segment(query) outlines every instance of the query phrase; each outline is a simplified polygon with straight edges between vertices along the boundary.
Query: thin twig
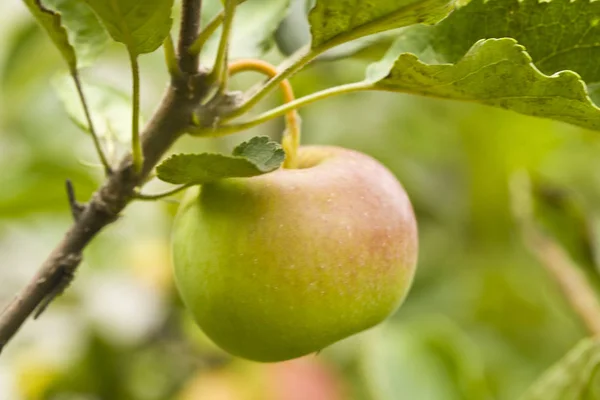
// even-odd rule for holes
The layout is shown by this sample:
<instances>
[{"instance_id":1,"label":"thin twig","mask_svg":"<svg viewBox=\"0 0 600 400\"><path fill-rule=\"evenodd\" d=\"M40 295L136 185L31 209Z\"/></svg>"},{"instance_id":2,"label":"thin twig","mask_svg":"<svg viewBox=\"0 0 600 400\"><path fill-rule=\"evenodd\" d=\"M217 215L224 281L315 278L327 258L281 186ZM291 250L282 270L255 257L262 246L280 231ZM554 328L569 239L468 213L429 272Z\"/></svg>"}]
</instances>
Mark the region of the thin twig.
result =
<instances>
[{"instance_id":1,"label":"thin twig","mask_svg":"<svg viewBox=\"0 0 600 400\"><path fill-rule=\"evenodd\" d=\"M192 44L188 50L191 54L199 55L201 51L208 40L212 35L219 27L223 21L225 16L224 10L222 10L214 16L204 27L200 32L196 40ZM239 5L245 2L247 0L238 0L237 3Z\"/></svg>"},{"instance_id":2,"label":"thin twig","mask_svg":"<svg viewBox=\"0 0 600 400\"><path fill-rule=\"evenodd\" d=\"M594 336L600 336L600 303L594 290L583 273L581 268L555 240L543 232L537 225L534 220L529 177L524 173L515 174L511 182L511 190L513 211L521 227L524 241L529 250L546 269L557 283L571 307L581 320L590 334Z\"/></svg>"},{"instance_id":3,"label":"thin twig","mask_svg":"<svg viewBox=\"0 0 600 400\"><path fill-rule=\"evenodd\" d=\"M94 126L88 104L86 100L80 78L78 73L76 70L71 72L71 75L76 87L77 92L84 111L84 114L88 124L88 129L92 138L96 151L104 168L106 176L112 174L112 169L110 164L105 154Z\"/></svg>"},{"instance_id":4,"label":"thin twig","mask_svg":"<svg viewBox=\"0 0 600 400\"><path fill-rule=\"evenodd\" d=\"M164 51L165 61L168 71L172 78L181 79L181 74L179 69L178 62L174 47L172 36L169 33L163 43L163 47Z\"/></svg>"},{"instance_id":5,"label":"thin twig","mask_svg":"<svg viewBox=\"0 0 600 400\"><path fill-rule=\"evenodd\" d=\"M213 17L200 32L196 40L192 44L189 48L189 53L199 55L207 41L218 28L224 20L224 13L225 12L221 11Z\"/></svg>"},{"instance_id":6,"label":"thin twig","mask_svg":"<svg viewBox=\"0 0 600 400\"><path fill-rule=\"evenodd\" d=\"M208 128L204 127L196 128L193 133L198 136L209 136L218 137L245 130L255 127L287 113L313 103L333 96L361 91L376 90L371 82L361 82L351 83L334 87L310 94L279 106L261 114L248 121L221 125L216 128ZM283 81L278 81L280 85Z\"/></svg>"},{"instance_id":7,"label":"thin twig","mask_svg":"<svg viewBox=\"0 0 600 400\"><path fill-rule=\"evenodd\" d=\"M66 180L66 190L69 204L74 221L78 220L85 207L78 202L77 202L73 185L70 180Z\"/></svg>"},{"instance_id":8,"label":"thin twig","mask_svg":"<svg viewBox=\"0 0 600 400\"><path fill-rule=\"evenodd\" d=\"M222 32L213 69L211 73L210 77L213 82L218 82L219 93L223 93L227 85L228 72L227 68L228 60L229 45L234 17L237 4L237 0L225 0L225 11Z\"/></svg>"},{"instance_id":9,"label":"thin twig","mask_svg":"<svg viewBox=\"0 0 600 400\"><path fill-rule=\"evenodd\" d=\"M133 165L136 172L139 172L143 163L143 152L141 147L139 130L140 108L140 72L138 58L138 56L129 51L129 56L132 75L132 117L131 132L132 136L131 141Z\"/></svg>"},{"instance_id":10,"label":"thin twig","mask_svg":"<svg viewBox=\"0 0 600 400\"><path fill-rule=\"evenodd\" d=\"M549 237L534 229L527 229L525 233L525 241L530 251L550 273L561 289L566 299L573 309L578 315L586 327L589 333L595 336L600 336L600 304L594 291L581 269L573 260L562 247Z\"/></svg>"},{"instance_id":11,"label":"thin twig","mask_svg":"<svg viewBox=\"0 0 600 400\"><path fill-rule=\"evenodd\" d=\"M313 60L318 54L318 53L311 51L310 47L305 47L300 48L300 49L278 68L279 72L277 75L255 89L252 94L242 105L238 107L229 114L223 118L226 122L244 114L253 108L261 100L275 89L280 83L282 81L290 78Z\"/></svg>"},{"instance_id":12,"label":"thin twig","mask_svg":"<svg viewBox=\"0 0 600 400\"><path fill-rule=\"evenodd\" d=\"M120 213L132 199L137 186L144 182L146 178L163 155L188 127L194 111L206 94L205 77L194 72L183 79L173 81L167 90L160 105L141 134L141 146L145 157L140 173L134 173L131 155L126 156L84 207L76 220L31 280L14 298L0 314L0 352L28 318L36 310L42 310L65 286L65 281L72 277L81 261L83 251L96 234L108 225L117 220ZM199 12L192 15L185 15L182 23L197 26L200 17ZM200 0L185 2L190 5L187 10L199 10ZM186 27L183 31L192 31L192 28ZM189 81L195 81L195 85L190 86Z\"/></svg>"}]
</instances>

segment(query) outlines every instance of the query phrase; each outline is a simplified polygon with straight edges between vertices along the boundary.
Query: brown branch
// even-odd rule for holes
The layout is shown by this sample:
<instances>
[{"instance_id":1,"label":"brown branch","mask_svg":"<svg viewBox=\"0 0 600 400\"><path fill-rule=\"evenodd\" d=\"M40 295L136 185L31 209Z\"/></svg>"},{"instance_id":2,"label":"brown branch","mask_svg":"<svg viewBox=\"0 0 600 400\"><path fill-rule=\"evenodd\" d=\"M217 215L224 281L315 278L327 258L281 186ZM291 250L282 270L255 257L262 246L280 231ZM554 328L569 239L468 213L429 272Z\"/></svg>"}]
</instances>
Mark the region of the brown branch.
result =
<instances>
[{"instance_id":1,"label":"brown branch","mask_svg":"<svg viewBox=\"0 0 600 400\"><path fill-rule=\"evenodd\" d=\"M77 221L84 209L84 206L79 203L76 198L74 187L71 181L67 180L65 184L70 208L74 221Z\"/></svg>"},{"instance_id":2,"label":"brown branch","mask_svg":"<svg viewBox=\"0 0 600 400\"><path fill-rule=\"evenodd\" d=\"M0 314L0 351L16 333L29 316L38 310L38 314L67 286L81 261L83 251L90 241L106 226L117 220L121 212L133 198L136 187L142 184L162 156L189 126L192 120L192 113L207 92L204 76L198 73L196 69L190 70L186 68L180 79L172 81L164 96L160 105L142 133L142 148L144 156L144 163L139 174L134 173L131 155L126 156L105 182L94 194L89 202L83 205L76 204L72 189L68 189L69 202L76 220L57 246L49 256L29 283L15 297ZM200 17L200 0L186 0L181 30L184 35L179 41L187 46L189 39L188 35L197 31ZM190 65L197 65L198 61L189 59Z\"/></svg>"},{"instance_id":3,"label":"brown branch","mask_svg":"<svg viewBox=\"0 0 600 400\"><path fill-rule=\"evenodd\" d=\"M185 73L192 73L198 70L199 66L198 56L190 53L189 49L196 39L197 39L200 25L200 20L194 17L201 14L202 0L182 0L182 22L180 30L180 39L178 45L178 62L180 70Z\"/></svg>"}]
</instances>

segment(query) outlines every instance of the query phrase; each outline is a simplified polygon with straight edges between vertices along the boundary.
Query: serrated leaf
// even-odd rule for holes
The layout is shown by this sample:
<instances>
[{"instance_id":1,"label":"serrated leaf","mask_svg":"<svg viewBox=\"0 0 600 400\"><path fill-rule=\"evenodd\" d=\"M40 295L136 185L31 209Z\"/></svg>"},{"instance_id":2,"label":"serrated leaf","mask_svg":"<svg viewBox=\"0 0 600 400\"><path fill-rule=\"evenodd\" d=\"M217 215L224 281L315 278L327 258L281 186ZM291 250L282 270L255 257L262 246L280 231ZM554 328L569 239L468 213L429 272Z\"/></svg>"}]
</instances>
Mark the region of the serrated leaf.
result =
<instances>
[{"instance_id":1,"label":"serrated leaf","mask_svg":"<svg viewBox=\"0 0 600 400\"><path fill-rule=\"evenodd\" d=\"M47 32L53 42L67 63L71 72L77 69L77 61L75 52L69 41L69 38L66 29L63 27L61 15L45 7L41 4L41 0L23 0L30 11Z\"/></svg>"},{"instance_id":2,"label":"serrated leaf","mask_svg":"<svg viewBox=\"0 0 600 400\"><path fill-rule=\"evenodd\" d=\"M234 18L232 34L229 47L229 59L250 58L260 58L272 48L275 43L274 35L280 23L287 15L290 0L247 0L237 7ZM220 37L220 29L211 38L201 53L202 61L211 64L214 60ZM221 7L216 7L216 3L221 2L214 0L208 2L204 7L209 9L206 16L216 13Z\"/></svg>"},{"instance_id":3,"label":"serrated leaf","mask_svg":"<svg viewBox=\"0 0 600 400\"><path fill-rule=\"evenodd\" d=\"M416 24L432 24L438 22L450 13L454 6L454 0L317 0L315 5L309 14L309 20L311 27L312 42L311 46L313 51L318 53L343 43L369 35L384 31Z\"/></svg>"},{"instance_id":4,"label":"serrated leaf","mask_svg":"<svg viewBox=\"0 0 600 400\"><path fill-rule=\"evenodd\" d=\"M600 398L600 341L596 339L584 339L560 361L546 372L524 395L520 400L594 400Z\"/></svg>"},{"instance_id":5,"label":"serrated leaf","mask_svg":"<svg viewBox=\"0 0 600 400\"><path fill-rule=\"evenodd\" d=\"M242 157L253 163L261 172L269 172L278 168L279 168L285 157L284 151L279 143L270 140L270 138L266 136L258 136L240 144L233 151L233 156Z\"/></svg>"},{"instance_id":6,"label":"serrated leaf","mask_svg":"<svg viewBox=\"0 0 600 400\"><path fill-rule=\"evenodd\" d=\"M130 95L106 84L82 81L82 85L91 114L97 134L103 138L115 139L120 143L126 144L130 143L131 137L130 131L131 101ZM74 84L69 76L58 76L53 81L53 85L68 114L75 124L87 132L88 126L83 109Z\"/></svg>"},{"instance_id":7,"label":"serrated leaf","mask_svg":"<svg viewBox=\"0 0 600 400\"><path fill-rule=\"evenodd\" d=\"M577 72L589 87L591 98L600 104L600 98L597 94L597 86L600 81L600 72L595 62L600 56L600 2L585 0L555 0L549 1L527 0L473 0L457 10L434 27L412 27L407 30L416 34L405 34L397 41L404 46L404 52L415 52L422 60L426 52L438 62L455 62L462 57L471 46L480 39L510 37L514 38L526 48L537 68L549 75L565 70L571 70Z\"/></svg>"},{"instance_id":8,"label":"serrated leaf","mask_svg":"<svg viewBox=\"0 0 600 400\"><path fill-rule=\"evenodd\" d=\"M203 184L226 178L258 176L272 171L280 167L285 157L285 153L279 144L271 141L266 137L256 137L242 144L235 149L232 156L208 153L196 154L179 154L171 156L157 167L157 177L163 181L175 184Z\"/></svg>"},{"instance_id":9,"label":"serrated leaf","mask_svg":"<svg viewBox=\"0 0 600 400\"><path fill-rule=\"evenodd\" d=\"M105 26L112 38L116 41L124 44L132 55L136 56L141 54L153 52L161 45L168 34L172 25L171 12L174 0L148 0L144 1L134 0L84 0L94 11Z\"/></svg>"},{"instance_id":10,"label":"serrated leaf","mask_svg":"<svg viewBox=\"0 0 600 400\"><path fill-rule=\"evenodd\" d=\"M382 61L370 67L366 78L373 82L376 89L390 91L409 93L441 98L474 102L503 108L529 115L553 119L595 130L600 130L600 109L593 104L587 94L584 84L576 73L569 71L563 71L550 76L544 75L531 63L531 59L523 47L510 38L482 40L477 42L461 60L454 64L429 65L422 62L413 54L404 53L397 57L397 49L392 49Z\"/></svg>"},{"instance_id":11,"label":"serrated leaf","mask_svg":"<svg viewBox=\"0 0 600 400\"><path fill-rule=\"evenodd\" d=\"M109 37L106 31L90 8L82 2L67 0L45 0L44 3L49 8L59 13L62 18L62 24L66 29L69 41L75 50L77 58L77 63L79 67L87 65L97 57L104 49L108 43Z\"/></svg>"},{"instance_id":12,"label":"serrated leaf","mask_svg":"<svg viewBox=\"0 0 600 400\"><path fill-rule=\"evenodd\" d=\"M576 71L588 84L600 81L600 70L597 66L597 61L600 57L600 2L585 0L555 0L549 1L527 0L474 0L463 7L458 9L438 25L432 28L430 42L435 51L443 56L446 62L454 62L461 58L474 43L481 39L510 37L515 39L526 48L534 63L543 73L550 74L565 70Z\"/></svg>"}]
</instances>

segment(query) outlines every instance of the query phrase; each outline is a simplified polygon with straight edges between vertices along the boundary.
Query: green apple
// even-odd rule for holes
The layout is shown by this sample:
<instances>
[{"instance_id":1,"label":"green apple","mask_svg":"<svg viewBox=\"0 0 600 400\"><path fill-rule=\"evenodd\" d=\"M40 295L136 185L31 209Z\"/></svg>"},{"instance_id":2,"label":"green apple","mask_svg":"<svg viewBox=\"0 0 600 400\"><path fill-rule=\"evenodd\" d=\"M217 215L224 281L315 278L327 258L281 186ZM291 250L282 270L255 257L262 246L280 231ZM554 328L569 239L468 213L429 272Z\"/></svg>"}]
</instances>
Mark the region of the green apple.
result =
<instances>
[{"instance_id":1,"label":"green apple","mask_svg":"<svg viewBox=\"0 0 600 400\"><path fill-rule=\"evenodd\" d=\"M402 186L388 170L375 160L361 153L336 147L309 146L298 149L298 169L280 169L258 177L225 179L196 188L187 193L174 224L173 255L176 284L185 304L208 337L229 353L247 359L264 362L288 360L318 351L339 340L374 326L390 316L400 305L408 292L415 271L418 249L417 228L412 206Z\"/></svg>"}]
</instances>

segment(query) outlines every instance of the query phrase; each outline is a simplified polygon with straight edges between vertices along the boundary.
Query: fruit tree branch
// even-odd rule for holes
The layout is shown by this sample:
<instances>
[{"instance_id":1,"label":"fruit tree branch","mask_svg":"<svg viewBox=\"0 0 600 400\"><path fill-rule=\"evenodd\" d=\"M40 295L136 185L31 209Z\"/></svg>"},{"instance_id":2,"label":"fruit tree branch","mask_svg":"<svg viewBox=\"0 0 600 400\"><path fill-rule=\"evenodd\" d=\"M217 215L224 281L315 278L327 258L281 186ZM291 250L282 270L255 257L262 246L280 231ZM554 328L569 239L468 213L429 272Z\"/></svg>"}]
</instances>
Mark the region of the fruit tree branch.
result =
<instances>
[{"instance_id":1,"label":"fruit tree branch","mask_svg":"<svg viewBox=\"0 0 600 400\"><path fill-rule=\"evenodd\" d=\"M133 167L131 154L125 157L102 185L93 195L89 202L80 206L73 224L31 280L0 313L0 352L31 314L44 308L52 299L66 288L81 261L83 251L90 241L106 226L117 220L120 213L134 197L136 188L142 184L162 156L181 135L185 132L192 120L192 113L208 91L205 83L205 76L197 72L194 66L198 65L197 57L186 55L180 58L181 77L173 79L158 108L143 131L141 137L141 143L144 159L140 173L136 173ZM179 48L186 48L196 37L200 16L200 0L184 0L182 24ZM70 189L69 194L71 206L75 204L73 193Z\"/></svg>"},{"instance_id":2,"label":"fruit tree branch","mask_svg":"<svg viewBox=\"0 0 600 400\"><path fill-rule=\"evenodd\" d=\"M590 334L594 336L600 336L600 303L596 294L582 270L570 256L566 250L551 237L544 233L536 223L534 218L533 203L531 196L531 184L527 172L515 173L510 183L513 211L522 233L525 245L531 253L549 273L560 288L567 302L579 317Z\"/></svg>"},{"instance_id":3,"label":"fruit tree branch","mask_svg":"<svg viewBox=\"0 0 600 400\"><path fill-rule=\"evenodd\" d=\"M551 275L557 283L571 307L579 317L590 334L594 336L600 336L600 304L596 295L580 268L575 263L563 248L556 243L550 238L533 228L526 228L524 233L527 246L531 252L546 269Z\"/></svg>"},{"instance_id":4,"label":"fruit tree branch","mask_svg":"<svg viewBox=\"0 0 600 400\"><path fill-rule=\"evenodd\" d=\"M180 39L178 44L179 66L180 70L185 73L193 73L198 70L199 64L198 54L192 54L189 50L190 47L194 42L197 39L200 25L200 19L196 17L200 15L202 4L202 0L182 0L182 21L180 29Z\"/></svg>"}]
</instances>

